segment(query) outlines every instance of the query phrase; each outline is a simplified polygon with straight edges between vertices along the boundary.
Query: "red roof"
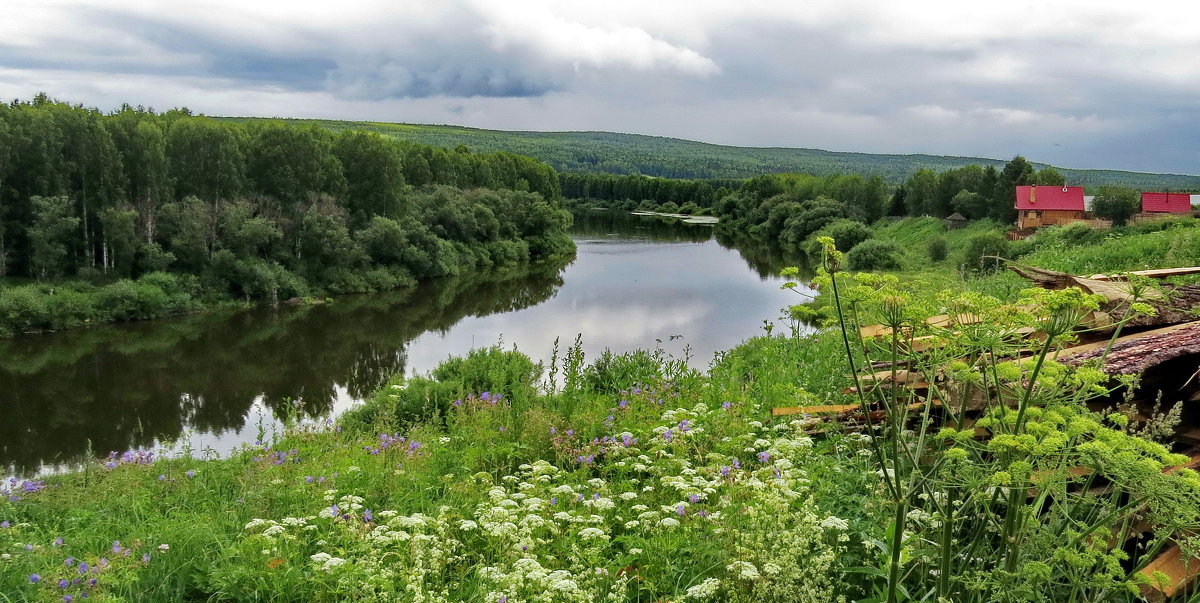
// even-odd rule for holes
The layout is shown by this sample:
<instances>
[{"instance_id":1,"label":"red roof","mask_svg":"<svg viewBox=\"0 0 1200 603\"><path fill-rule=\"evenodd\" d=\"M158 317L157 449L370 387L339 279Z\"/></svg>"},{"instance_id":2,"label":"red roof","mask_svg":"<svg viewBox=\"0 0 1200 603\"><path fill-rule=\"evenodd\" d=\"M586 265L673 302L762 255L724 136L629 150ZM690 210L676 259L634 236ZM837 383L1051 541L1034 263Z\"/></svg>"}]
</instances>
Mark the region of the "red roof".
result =
<instances>
[{"instance_id":1,"label":"red roof","mask_svg":"<svg viewBox=\"0 0 1200 603\"><path fill-rule=\"evenodd\" d=\"M1016 210L1053 210L1084 211L1083 187L1049 186L1016 186Z\"/></svg>"},{"instance_id":2,"label":"red roof","mask_svg":"<svg viewBox=\"0 0 1200 603\"><path fill-rule=\"evenodd\" d=\"M1191 211L1191 207L1190 194L1184 193L1141 192L1142 212L1169 213L1187 213Z\"/></svg>"}]
</instances>

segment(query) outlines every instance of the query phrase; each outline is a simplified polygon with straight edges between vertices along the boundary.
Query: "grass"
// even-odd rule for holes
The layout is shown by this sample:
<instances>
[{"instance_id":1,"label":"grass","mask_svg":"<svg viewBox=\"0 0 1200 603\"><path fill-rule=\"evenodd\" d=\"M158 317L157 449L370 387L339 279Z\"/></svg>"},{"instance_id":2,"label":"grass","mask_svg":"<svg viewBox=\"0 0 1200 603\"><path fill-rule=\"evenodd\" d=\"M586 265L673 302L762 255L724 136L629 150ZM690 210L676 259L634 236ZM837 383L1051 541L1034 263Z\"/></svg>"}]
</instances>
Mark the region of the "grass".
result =
<instances>
[{"instance_id":1,"label":"grass","mask_svg":"<svg viewBox=\"0 0 1200 603\"><path fill-rule=\"evenodd\" d=\"M104 601L259 600L590 601L776 600L1135 601L1153 577L1138 573L1177 533L1200 528L1200 477L1193 470L1163 471L1181 460L1118 413L1092 414L1083 403L1120 387L1092 366L1069 367L1046 360L1013 365L998 362L1027 344L1012 337L1014 327L1054 328L1047 342L1062 336L1094 300L1068 291L1005 295L1018 305L977 294L988 289L1009 293L1002 275L959 281L947 262L938 268L836 281L818 276L818 285L841 322L809 336L785 325L719 355L703 374L658 351L584 358L577 343L543 367L514 350L476 350L419 378L392 380L361 407L333 420L291 418L285 434L247 447L227 459L153 458L142 450L102 457L73 473L6 485L10 497L0 500L0 600L62 601L66 596ZM861 381L856 399L841 392L854 383L846 352L866 374L869 361L903 359L929 378L945 408ZM771 407L853 402L883 413L889 420L856 429L809 416L771 417ZM905 357L896 343L858 341L856 325L870 321L904 327L948 341L932 355ZM1102 545L1130 529L1133 513L1160 527L1134 552ZM990 317L971 329L926 327L923 317L949 311ZM915 243L934 230L927 222L889 225L882 235ZM995 437L983 442L961 424L968 402ZM972 234L946 233L952 258ZM1089 249L1108 249L1108 238L1087 243ZM1129 240L1161 234L1117 233ZM1099 482L1111 485L1103 494L1090 493Z\"/></svg>"}]
</instances>

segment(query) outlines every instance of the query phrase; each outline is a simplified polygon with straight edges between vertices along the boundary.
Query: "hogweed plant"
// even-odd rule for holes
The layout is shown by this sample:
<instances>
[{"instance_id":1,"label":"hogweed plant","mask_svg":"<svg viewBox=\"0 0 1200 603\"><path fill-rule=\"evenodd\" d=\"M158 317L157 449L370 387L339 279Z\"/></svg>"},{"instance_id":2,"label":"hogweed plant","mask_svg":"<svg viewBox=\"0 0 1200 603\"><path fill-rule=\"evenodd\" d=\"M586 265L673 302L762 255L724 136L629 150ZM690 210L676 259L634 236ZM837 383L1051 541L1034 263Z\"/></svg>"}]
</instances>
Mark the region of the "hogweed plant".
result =
<instances>
[{"instance_id":1,"label":"hogweed plant","mask_svg":"<svg viewBox=\"0 0 1200 603\"><path fill-rule=\"evenodd\" d=\"M1126 433L1126 415L1092 413L1085 404L1128 384L1105 375L1102 361L1072 367L1055 361L1055 349L1073 339L1085 319L1099 309L1100 299L1076 289L1024 291L1015 305L974 293L945 293L932 305L909 297L895 276L839 272L840 254L825 238L825 261L814 284L830 297L864 423L862 427L878 477L878 494L886 503L888 520L872 541L880 553L876 564L855 571L877 580L868 582L869 601L1090 601L1139 600L1139 587L1162 576L1145 577L1139 573L1174 537L1184 541L1200 527L1200 479L1193 470L1174 468L1187 460L1154 441ZM1135 300L1117 323L1117 329L1148 306ZM1154 526L1147 539L1129 545L1137 525ZM880 337L861 337L861 325L881 324ZM926 396L904 384L927 383Z\"/></svg>"}]
</instances>

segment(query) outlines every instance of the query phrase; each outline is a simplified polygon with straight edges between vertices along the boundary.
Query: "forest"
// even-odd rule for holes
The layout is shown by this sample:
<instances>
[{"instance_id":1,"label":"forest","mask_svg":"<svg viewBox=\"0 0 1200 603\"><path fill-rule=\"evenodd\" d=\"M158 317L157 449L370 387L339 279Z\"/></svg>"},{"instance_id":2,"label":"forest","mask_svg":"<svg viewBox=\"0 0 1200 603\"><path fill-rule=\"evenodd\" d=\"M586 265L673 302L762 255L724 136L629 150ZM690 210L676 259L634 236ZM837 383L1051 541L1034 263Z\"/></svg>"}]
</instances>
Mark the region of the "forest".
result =
<instances>
[{"instance_id":1,"label":"forest","mask_svg":"<svg viewBox=\"0 0 1200 603\"><path fill-rule=\"evenodd\" d=\"M0 105L0 272L9 282L0 292L0 332L62 328L94 321L135 319L180 312L216 300L267 302L337 293L384 290L468 269L569 254L574 248L565 234L571 216L560 208L557 172L537 160L505 152L485 153L438 149L359 131L332 132L324 128L269 122L242 124L219 121L180 109L160 113L129 105L108 114L39 96L30 101Z\"/></svg>"},{"instance_id":2,"label":"forest","mask_svg":"<svg viewBox=\"0 0 1200 603\"><path fill-rule=\"evenodd\" d=\"M743 147L720 145L666 137L595 131L575 132L498 131L459 126L296 119L288 122L305 125L318 125L333 131L354 130L372 131L400 140L448 148L463 145L476 152L509 151L536 158L549 164L561 173L592 173L686 179L747 178L765 174L797 172L823 176L859 174L865 177L880 176L890 185L898 185L920 168L945 171L973 164L1003 168L1005 161L1000 159L922 154L879 154L832 151L811 148ZM1070 169L1059 167L1059 171L1072 183L1089 187L1112 184L1147 190L1200 190L1200 175L1160 174L1116 170ZM254 122L255 118L227 118L237 122ZM1039 170L1051 166L1033 161L1033 167Z\"/></svg>"}]
</instances>

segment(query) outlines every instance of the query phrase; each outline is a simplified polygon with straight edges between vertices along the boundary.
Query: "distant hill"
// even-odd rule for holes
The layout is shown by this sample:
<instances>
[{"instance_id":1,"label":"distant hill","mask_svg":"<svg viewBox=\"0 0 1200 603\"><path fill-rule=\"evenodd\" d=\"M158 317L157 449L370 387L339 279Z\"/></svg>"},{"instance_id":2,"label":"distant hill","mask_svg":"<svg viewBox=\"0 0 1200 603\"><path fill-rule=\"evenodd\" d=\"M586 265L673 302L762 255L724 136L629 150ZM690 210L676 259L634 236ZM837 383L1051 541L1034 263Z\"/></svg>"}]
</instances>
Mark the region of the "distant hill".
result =
<instances>
[{"instance_id":1,"label":"distant hill","mask_svg":"<svg viewBox=\"0 0 1200 603\"><path fill-rule=\"evenodd\" d=\"M643 175L676 178L742 178L767 173L796 172L824 175L850 173L868 176L877 175L895 185L921 167L940 171L972 164L1003 166L1007 159L911 154L879 154L827 151L818 149L726 146L665 137L605 132L546 132L489 130L456 126L289 119L288 123L311 123L337 131L348 129L367 130L418 143L452 148L463 144L473 151L487 152L504 150L541 159L561 172L592 172ZM1161 174L1108 170L1080 170L1057 167L1071 184L1091 187L1106 184L1120 184L1140 190L1200 191L1200 175ZM251 121L259 118L225 118L240 121ZM1047 165L1034 163L1039 169Z\"/></svg>"}]
</instances>

